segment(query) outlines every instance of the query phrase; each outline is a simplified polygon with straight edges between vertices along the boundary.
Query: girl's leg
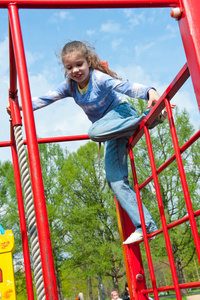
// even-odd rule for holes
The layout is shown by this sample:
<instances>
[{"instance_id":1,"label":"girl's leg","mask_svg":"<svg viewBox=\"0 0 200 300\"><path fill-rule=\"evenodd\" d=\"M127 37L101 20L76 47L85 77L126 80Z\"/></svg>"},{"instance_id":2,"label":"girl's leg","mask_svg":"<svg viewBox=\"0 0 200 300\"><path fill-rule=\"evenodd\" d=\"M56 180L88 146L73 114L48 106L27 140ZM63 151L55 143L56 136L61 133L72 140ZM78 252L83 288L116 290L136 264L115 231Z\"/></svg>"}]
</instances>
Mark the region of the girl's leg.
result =
<instances>
[{"instance_id":1,"label":"girl's leg","mask_svg":"<svg viewBox=\"0 0 200 300\"><path fill-rule=\"evenodd\" d=\"M127 154L126 145L129 139L134 133L143 119L148 113L149 111L145 112L140 118L137 112L131 104L127 102L119 105L118 106L92 125L88 133L91 139L98 142L105 142L105 163L106 177L109 185L120 204L128 214L134 225L137 233L141 235L142 231L138 207L135 193L129 184L128 177ZM151 215L143 204L143 210L145 219L145 223L148 234L158 229Z\"/></svg>"},{"instance_id":2,"label":"girl's leg","mask_svg":"<svg viewBox=\"0 0 200 300\"><path fill-rule=\"evenodd\" d=\"M108 140L112 140L133 135L135 131L144 118L148 113L150 111L146 111L142 116L139 116L137 112L131 104L127 102L124 102L109 112L103 117L94 123L92 125L89 130L88 134L91 139L97 142L104 142Z\"/></svg>"},{"instance_id":3,"label":"girl's leg","mask_svg":"<svg viewBox=\"0 0 200 300\"><path fill-rule=\"evenodd\" d=\"M126 138L121 138L119 139L105 142L104 153L105 151L105 164L106 178L110 187L120 204L128 214L136 229L136 232L142 232L141 224L137 202L136 195L132 188L129 184L128 177L127 154L126 143L127 145L128 139ZM156 231L157 227L151 215L143 204L143 210L145 219L145 223L148 234L149 233Z\"/></svg>"}]
</instances>

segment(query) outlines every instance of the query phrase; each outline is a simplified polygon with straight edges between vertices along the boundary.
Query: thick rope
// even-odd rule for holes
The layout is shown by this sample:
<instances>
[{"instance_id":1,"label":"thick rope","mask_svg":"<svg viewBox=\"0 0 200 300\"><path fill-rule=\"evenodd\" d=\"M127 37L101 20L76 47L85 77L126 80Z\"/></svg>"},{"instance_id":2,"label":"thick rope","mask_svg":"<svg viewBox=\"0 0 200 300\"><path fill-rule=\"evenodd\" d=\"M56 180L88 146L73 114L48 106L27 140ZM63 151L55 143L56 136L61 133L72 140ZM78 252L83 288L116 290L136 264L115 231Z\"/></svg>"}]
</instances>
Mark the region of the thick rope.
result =
<instances>
[{"instance_id":1,"label":"thick rope","mask_svg":"<svg viewBox=\"0 0 200 300\"><path fill-rule=\"evenodd\" d=\"M32 189L31 184L27 162L24 144L23 143L23 138L21 125L16 125L18 126L14 126L14 130L17 150L22 179L23 189L24 189L25 205L26 206L28 226L30 235L31 247L33 260L34 274L36 288L37 298L39 300L46 300L44 285L43 277L41 260L39 243L38 236L36 221L34 205L32 193Z\"/></svg>"}]
</instances>

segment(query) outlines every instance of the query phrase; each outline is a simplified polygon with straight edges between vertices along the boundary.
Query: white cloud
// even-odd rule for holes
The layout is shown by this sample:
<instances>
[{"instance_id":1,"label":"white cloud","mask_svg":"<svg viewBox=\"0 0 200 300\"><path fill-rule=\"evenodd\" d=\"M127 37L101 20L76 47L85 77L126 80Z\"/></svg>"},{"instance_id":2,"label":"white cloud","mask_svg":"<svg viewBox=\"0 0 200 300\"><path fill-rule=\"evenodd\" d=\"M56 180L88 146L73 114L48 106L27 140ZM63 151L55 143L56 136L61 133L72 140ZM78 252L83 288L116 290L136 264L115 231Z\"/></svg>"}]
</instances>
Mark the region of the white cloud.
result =
<instances>
[{"instance_id":1,"label":"white cloud","mask_svg":"<svg viewBox=\"0 0 200 300\"><path fill-rule=\"evenodd\" d=\"M134 18L130 19L129 18L129 22L132 28L133 27L138 26L140 23L138 19Z\"/></svg>"},{"instance_id":2,"label":"white cloud","mask_svg":"<svg viewBox=\"0 0 200 300\"><path fill-rule=\"evenodd\" d=\"M112 50L115 50L113 51L117 50L119 45L121 45L121 44L123 40L120 38L118 39L116 39L111 42Z\"/></svg>"},{"instance_id":3,"label":"white cloud","mask_svg":"<svg viewBox=\"0 0 200 300\"><path fill-rule=\"evenodd\" d=\"M134 47L136 54L137 58L138 57L142 54L141 53L143 54L147 51L154 46L155 43L152 42L146 45L137 45Z\"/></svg>"},{"instance_id":4,"label":"white cloud","mask_svg":"<svg viewBox=\"0 0 200 300\"><path fill-rule=\"evenodd\" d=\"M169 23L166 27L166 31L161 37L160 35L159 41L163 41L173 39L177 37L179 35L179 31L178 26L173 26L170 24Z\"/></svg>"},{"instance_id":5,"label":"white cloud","mask_svg":"<svg viewBox=\"0 0 200 300\"><path fill-rule=\"evenodd\" d=\"M37 61L43 58L43 55L39 53L31 53L30 51L26 51L25 53L26 57L26 60L28 68L31 66Z\"/></svg>"},{"instance_id":6,"label":"white cloud","mask_svg":"<svg viewBox=\"0 0 200 300\"><path fill-rule=\"evenodd\" d=\"M138 13L140 14L133 12L131 13L129 13L128 21L131 26L131 27L135 27L142 23L144 23L147 19L145 18L145 14L143 13Z\"/></svg>"},{"instance_id":7,"label":"white cloud","mask_svg":"<svg viewBox=\"0 0 200 300\"><path fill-rule=\"evenodd\" d=\"M91 36L95 34L95 30L87 30L86 33L88 36Z\"/></svg>"},{"instance_id":8,"label":"white cloud","mask_svg":"<svg viewBox=\"0 0 200 300\"><path fill-rule=\"evenodd\" d=\"M5 75L6 72L8 72L9 64L9 55L8 57L9 49L9 41L7 35L1 43L0 41L0 76Z\"/></svg>"},{"instance_id":9,"label":"white cloud","mask_svg":"<svg viewBox=\"0 0 200 300\"><path fill-rule=\"evenodd\" d=\"M122 31L121 28L121 24L119 23L117 23L113 21L108 21L108 22L101 25L101 29L99 29L103 32L114 34L116 33L120 33Z\"/></svg>"},{"instance_id":10,"label":"white cloud","mask_svg":"<svg viewBox=\"0 0 200 300\"><path fill-rule=\"evenodd\" d=\"M131 9L124 9L123 11L125 16L128 18L130 18L132 16L133 12L133 10Z\"/></svg>"},{"instance_id":11,"label":"white cloud","mask_svg":"<svg viewBox=\"0 0 200 300\"><path fill-rule=\"evenodd\" d=\"M130 65L126 66L118 66L115 68L116 74L117 72L118 76L122 78L122 80L128 80L131 82L135 82L140 83L146 85L150 85L151 79L150 74L147 74L145 70L141 67L137 65Z\"/></svg>"},{"instance_id":12,"label":"white cloud","mask_svg":"<svg viewBox=\"0 0 200 300\"><path fill-rule=\"evenodd\" d=\"M138 10L128 9L124 9L123 12L125 16L126 17L129 24L130 24L130 28L132 28L144 23L153 24L153 23L155 19L155 14L154 10L143 10L143 12L138 13Z\"/></svg>"},{"instance_id":13,"label":"white cloud","mask_svg":"<svg viewBox=\"0 0 200 300\"><path fill-rule=\"evenodd\" d=\"M52 23L59 23L59 21L68 20L73 20L73 17L69 12L65 11L60 11L55 13L49 18L49 22Z\"/></svg>"}]
</instances>

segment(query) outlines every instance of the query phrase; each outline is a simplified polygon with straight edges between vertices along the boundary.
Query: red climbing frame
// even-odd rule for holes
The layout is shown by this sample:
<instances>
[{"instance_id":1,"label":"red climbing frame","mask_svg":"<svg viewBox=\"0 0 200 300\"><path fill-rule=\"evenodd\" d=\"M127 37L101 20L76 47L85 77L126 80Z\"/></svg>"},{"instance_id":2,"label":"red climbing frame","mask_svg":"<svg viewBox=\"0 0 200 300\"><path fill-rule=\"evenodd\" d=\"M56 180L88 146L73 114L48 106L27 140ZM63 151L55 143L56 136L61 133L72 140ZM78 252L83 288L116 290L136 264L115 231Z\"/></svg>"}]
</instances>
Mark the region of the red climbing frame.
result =
<instances>
[{"instance_id":1,"label":"red climbing frame","mask_svg":"<svg viewBox=\"0 0 200 300\"><path fill-rule=\"evenodd\" d=\"M16 184L25 265L28 299L34 299L33 292L30 263L22 194L20 175L13 130L13 126L21 123L21 119L17 101L17 76L18 76L24 120L24 124L26 135L26 141L28 153L37 223L44 280L46 299L58 300L57 288L46 207L38 147L38 143L46 143L89 139L87 135L81 136L48 138L37 140L31 101L31 97L25 57L18 9L33 8L37 9L54 8L82 9L91 8L113 8L164 7L179 8L178 19L180 31L187 60L186 64L166 90L158 102L140 126L138 130L131 139L128 145L136 193L141 216L142 226L144 234L144 242L146 250L152 284L152 289L146 289L145 276L139 246L131 245L123 247L124 257L131 300L148 299L148 294L153 293L155 299L159 299L158 291L175 290L177 299L182 299L180 289L200 286L200 282L189 283L180 285L178 281L169 236L169 230L189 220L194 239L198 258L200 263L200 243L195 218L200 215L200 211L193 211L183 165L181 155L188 147L198 139L200 135L199 131L184 145L180 149L177 137L170 105L170 101L189 76L191 77L198 104L200 108L200 20L199 16L200 6L200 0L103 0L11 0L0 0L0 8L7 8L9 13L10 47L10 98L12 119L11 128L11 142L0 142L0 147L11 147ZM153 235L164 234L174 286L157 287L148 239L152 234L148 236L145 230L144 219L140 197L140 190L154 179L155 188L161 217L162 227ZM167 225L157 175L175 160L177 162L188 212L188 216ZM174 155L156 170L148 127L165 106L166 106L174 148ZM132 149L142 135L145 135L152 171L152 175L139 186ZM122 241L134 230L133 226L126 214L116 200L116 204L120 233Z\"/></svg>"}]
</instances>

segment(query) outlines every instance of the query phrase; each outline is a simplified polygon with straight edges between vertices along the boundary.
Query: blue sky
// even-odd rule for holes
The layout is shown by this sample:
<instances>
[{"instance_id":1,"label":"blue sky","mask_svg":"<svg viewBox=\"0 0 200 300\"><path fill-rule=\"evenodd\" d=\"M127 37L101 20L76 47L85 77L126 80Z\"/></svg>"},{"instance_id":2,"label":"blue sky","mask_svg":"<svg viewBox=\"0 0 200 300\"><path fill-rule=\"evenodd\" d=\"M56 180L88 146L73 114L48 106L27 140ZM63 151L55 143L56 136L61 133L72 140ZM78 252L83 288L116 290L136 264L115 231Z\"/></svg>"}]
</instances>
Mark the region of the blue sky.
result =
<instances>
[{"instance_id":1,"label":"blue sky","mask_svg":"<svg viewBox=\"0 0 200 300\"><path fill-rule=\"evenodd\" d=\"M141 83L154 86L161 95L185 63L186 59L177 21L170 17L170 8L147 8L145 9L119 9L55 10L19 10L30 84L32 97L42 95L64 80L64 71L58 56L64 44L70 40L86 40L95 46L97 53L101 59L107 61L110 68L125 80ZM65 99L34 113L35 117L37 133L39 137L60 136L68 135L87 134L90 123L80 108L70 99ZM7 10L0 10L0 88L1 92L0 121L1 130L0 141L9 140L9 119L5 109L8 99L9 84L8 79L8 17ZM199 122L199 112L191 81L190 78L172 101L181 109L186 107L191 117L191 121L197 129ZM83 142L64 143L70 151L76 150ZM11 158L9 149L2 148L0 151L2 160Z\"/></svg>"}]
</instances>

